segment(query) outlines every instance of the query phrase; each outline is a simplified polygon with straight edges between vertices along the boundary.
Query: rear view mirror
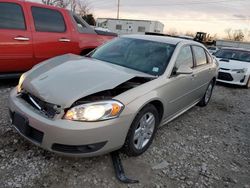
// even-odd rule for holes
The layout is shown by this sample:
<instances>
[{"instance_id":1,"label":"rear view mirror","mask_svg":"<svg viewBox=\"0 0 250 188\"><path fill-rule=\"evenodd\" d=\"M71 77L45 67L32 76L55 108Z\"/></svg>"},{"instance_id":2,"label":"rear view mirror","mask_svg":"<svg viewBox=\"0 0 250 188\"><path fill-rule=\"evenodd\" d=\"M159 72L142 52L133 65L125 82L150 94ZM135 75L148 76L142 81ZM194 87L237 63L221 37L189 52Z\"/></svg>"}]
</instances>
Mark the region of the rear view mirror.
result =
<instances>
[{"instance_id":1,"label":"rear view mirror","mask_svg":"<svg viewBox=\"0 0 250 188\"><path fill-rule=\"evenodd\" d=\"M192 74L193 72L193 70L187 65L184 64L180 65L176 72L178 74Z\"/></svg>"}]
</instances>

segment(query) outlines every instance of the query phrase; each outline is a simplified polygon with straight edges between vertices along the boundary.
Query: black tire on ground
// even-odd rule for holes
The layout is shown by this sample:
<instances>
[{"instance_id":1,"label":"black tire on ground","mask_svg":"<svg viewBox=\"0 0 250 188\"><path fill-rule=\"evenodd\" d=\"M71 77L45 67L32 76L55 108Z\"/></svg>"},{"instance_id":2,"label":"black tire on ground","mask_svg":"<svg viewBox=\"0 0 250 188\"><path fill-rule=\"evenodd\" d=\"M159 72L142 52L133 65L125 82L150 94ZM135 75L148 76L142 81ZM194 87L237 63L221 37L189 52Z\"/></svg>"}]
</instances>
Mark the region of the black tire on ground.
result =
<instances>
[{"instance_id":1,"label":"black tire on ground","mask_svg":"<svg viewBox=\"0 0 250 188\"><path fill-rule=\"evenodd\" d=\"M158 126L160 122L159 115L157 110L154 105L150 104L148 104L137 114L131 125L126 138L122 151L129 156L138 156L145 152L149 147L151 144L153 140ZM138 131L143 124L143 117L147 119L149 123L149 119L152 120L152 115L154 118L154 126L146 126L149 127L153 127L150 132L152 133L144 133L144 134L145 135L149 135L148 141L144 143L146 144L144 146L143 143L140 149L139 138L136 142L135 137L136 136L135 134L137 129L137 135L139 131ZM145 140L144 141L147 139L145 138L144 137ZM140 134L140 135L144 135L142 134ZM147 118L148 116L148 120Z\"/></svg>"},{"instance_id":2,"label":"black tire on ground","mask_svg":"<svg viewBox=\"0 0 250 188\"><path fill-rule=\"evenodd\" d=\"M203 97L199 103L198 102L198 106L202 107L206 106L209 102L211 98L213 90L215 83L215 81L213 80L211 80L210 83L209 83L205 93Z\"/></svg>"}]
</instances>

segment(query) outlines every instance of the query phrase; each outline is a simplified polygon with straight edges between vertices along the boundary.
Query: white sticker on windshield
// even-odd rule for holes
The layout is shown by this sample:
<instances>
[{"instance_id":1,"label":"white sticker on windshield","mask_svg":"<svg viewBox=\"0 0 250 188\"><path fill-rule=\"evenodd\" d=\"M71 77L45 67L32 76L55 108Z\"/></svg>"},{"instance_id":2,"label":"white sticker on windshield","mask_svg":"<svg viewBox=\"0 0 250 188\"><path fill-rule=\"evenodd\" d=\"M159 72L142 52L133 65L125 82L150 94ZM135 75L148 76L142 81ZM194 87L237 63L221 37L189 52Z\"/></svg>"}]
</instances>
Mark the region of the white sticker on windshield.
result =
<instances>
[{"instance_id":1,"label":"white sticker on windshield","mask_svg":"<svg viewBox=\"0 0 250 188\"><path fill-rule=\"evenodd\" d=\"M152 71L154 72L158 72L159 70L159 68L157 67L153 67Z\"/></svg>"}]
</instances>

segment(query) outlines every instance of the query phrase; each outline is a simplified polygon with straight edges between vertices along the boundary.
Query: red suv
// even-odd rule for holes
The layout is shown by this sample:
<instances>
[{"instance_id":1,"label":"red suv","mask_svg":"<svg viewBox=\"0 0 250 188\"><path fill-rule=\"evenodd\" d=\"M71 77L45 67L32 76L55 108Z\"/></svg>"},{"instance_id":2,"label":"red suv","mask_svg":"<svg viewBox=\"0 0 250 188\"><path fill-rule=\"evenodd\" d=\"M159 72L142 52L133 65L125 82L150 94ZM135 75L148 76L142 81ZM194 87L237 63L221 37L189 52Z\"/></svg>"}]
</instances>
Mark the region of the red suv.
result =
<instances>
[{"instance_id":1,"label":"red suv","mask_svg":"<svg viewBox=\"0 0 250 188\"><path fill-rule=\"evenodd\" d=\"M67 53L79 54L84 55L105 42L116 36L116 34L102 31L98 31L91 27L86 22L76 15L65 9L45 5L41 4L16 0L0 0L0 76L15 75L12 73L17 73L25 71L29 69L34 65L42 61L55 56Z\"/></svg>"}]
</instances>

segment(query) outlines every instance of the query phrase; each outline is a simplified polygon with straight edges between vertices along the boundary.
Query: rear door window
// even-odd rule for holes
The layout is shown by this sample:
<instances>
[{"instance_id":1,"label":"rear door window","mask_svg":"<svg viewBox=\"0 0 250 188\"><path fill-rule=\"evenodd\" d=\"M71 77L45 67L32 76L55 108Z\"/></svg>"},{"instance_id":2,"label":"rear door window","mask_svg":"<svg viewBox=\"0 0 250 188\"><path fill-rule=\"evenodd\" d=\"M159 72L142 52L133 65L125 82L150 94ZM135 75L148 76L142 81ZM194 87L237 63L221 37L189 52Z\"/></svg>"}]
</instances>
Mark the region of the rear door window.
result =
<instances>
[{"instance_id":1,"label":"rear door window","mask_svg":"<svg viewBox=\"0 0 250 188\"><path fill-rule=\"evenodd\" d=\"M36 7L32 7L32 13L34 21L36 31L43 32L54 32L61 33L66 31L66 27L65 22L63 16L59 11L45 8Z\"/></svg>"},{"instance_id":2,"label":"rear door window","mask_svg":"<svg viewBox=\"0 0 250 188\"><path fill-rule=\"evenodd\" d=\"M23 11L21 6L15 3L6 3L0 2L0 29L9 29L24 30L26 29L24 16Z\"/></svg>"},{"instance_id":3,"label":"rear door window","mask_svg":"<svg viewBox=\"0 0 250 188\"><path fill-rule=\"evenodd\" d=\"M202 47L196 46L192 46L194 54L196 61L196 66L200 66L206 64L207 64L207 57L205 51Z\"/></svg>"}]
</instances>

